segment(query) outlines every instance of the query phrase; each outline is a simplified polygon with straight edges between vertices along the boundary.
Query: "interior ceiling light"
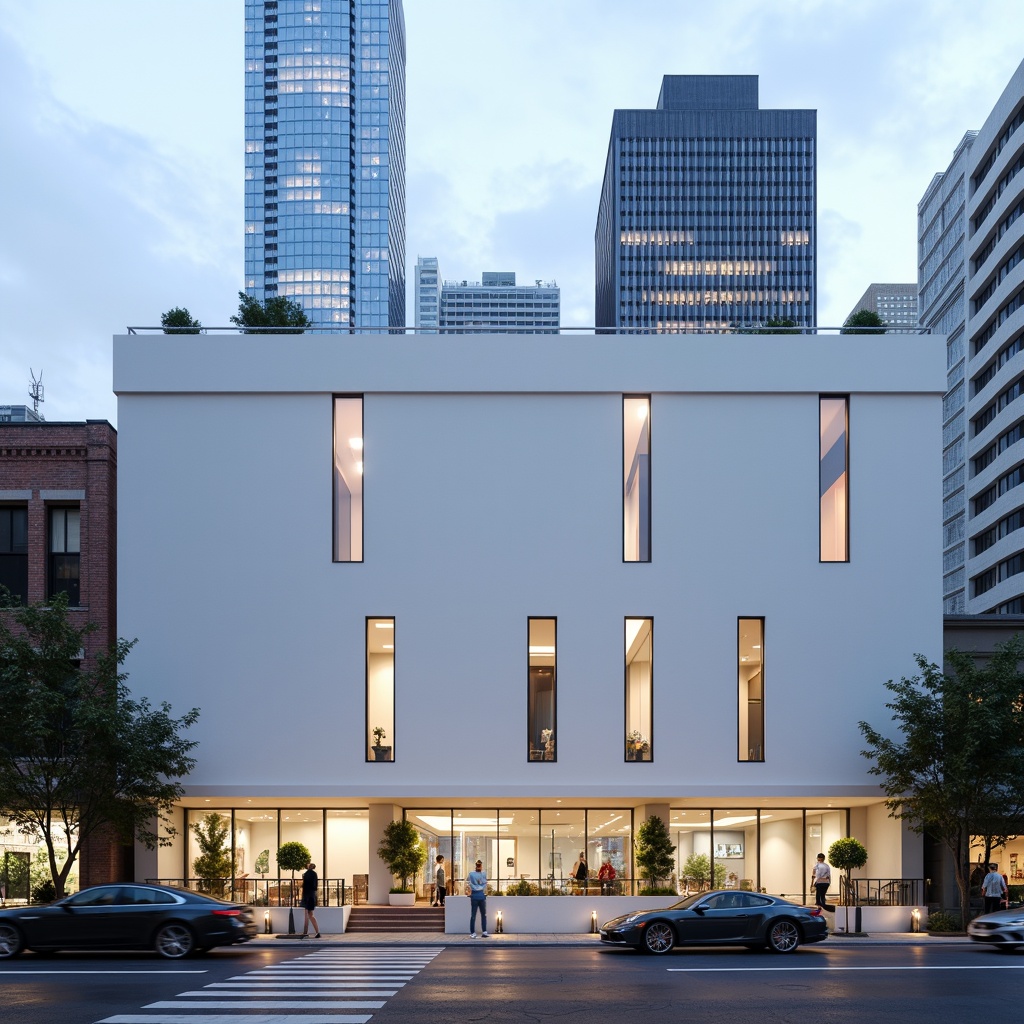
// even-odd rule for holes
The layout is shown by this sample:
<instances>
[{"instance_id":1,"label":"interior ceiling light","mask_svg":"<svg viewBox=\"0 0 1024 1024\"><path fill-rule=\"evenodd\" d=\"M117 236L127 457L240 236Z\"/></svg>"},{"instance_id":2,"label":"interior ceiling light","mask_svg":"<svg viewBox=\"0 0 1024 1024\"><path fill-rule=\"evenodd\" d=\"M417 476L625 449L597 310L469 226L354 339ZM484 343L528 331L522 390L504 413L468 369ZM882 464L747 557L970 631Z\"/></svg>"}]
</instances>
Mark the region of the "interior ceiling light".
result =
<instances>
[{"instance_id":1,"label":"interior ceiling light","mask_svg":"<svg viewBox=\"0 0 1024 1024\"><path fill-rule=\"evenodd\" d=\"M394 629L394 623L391 621L379 621L374 624L376 629Z\"/></svg>"},{"instance_id":2,"label":"interior ceiling light","mask_svg":"<svg viewBox=\"0 0 1024 1024\"><path fill-rule=\"evenodd\" d=\"M363 451L363 439L360 437L354 437L349 439L348 443L350 448L355 451Z\"/></svg>"}]
</instances>

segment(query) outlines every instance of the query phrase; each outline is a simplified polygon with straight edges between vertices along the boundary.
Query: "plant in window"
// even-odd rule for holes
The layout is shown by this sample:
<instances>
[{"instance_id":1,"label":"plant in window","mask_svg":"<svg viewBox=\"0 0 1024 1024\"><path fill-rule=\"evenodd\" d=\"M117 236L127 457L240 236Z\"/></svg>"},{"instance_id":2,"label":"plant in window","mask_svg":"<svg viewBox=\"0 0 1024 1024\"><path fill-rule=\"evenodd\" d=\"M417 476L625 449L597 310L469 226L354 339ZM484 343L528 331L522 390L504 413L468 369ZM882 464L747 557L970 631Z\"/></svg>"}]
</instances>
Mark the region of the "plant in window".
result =
<instances>
[{"instance_id":1,"label":"plant in window","mask_svg":"<svg viewBox=\"0 0 1024 1024\"><path fill-rule=\"evenodd\" d=\"M638 730L632 730L627 737L627 759L634 760L641 760L649 752L650 748L648 741Z\"/></svg>"},{"instance_id":2,"label":"plant in window","mask_svg":"<svg viewBox=\"0 0 1024 1024\"><path fill-rule=\"evenodd\" d=\"M386 865L392 875L402 879L402 885L391 890L397 893L413 893L408 882L424 864L427 857L427 851L414 825L407 820L393 820L386 826L376 853Z\"/></svg>"},{"instance_id":3,"label":"plant in window","mask_svg":"<svg viewBox=\"0 0 1024 1024\"><path fill-rule=\"evenodd\" d=\"M384 728L380 726L372 728L372 733L374 740L374 746L380 746L382 741L386 736L386 732Z\"/></svg>"},{"instance_id":4,"label":"plant in window","mask_svg":"<svg viewBox=\"0 0 1024 1024\"><path fill-rule=\"evenodd\" d=\"M554 759L554 733L552 728L547 728L541 730L541 738L544 748L546 759Z\"/></svg>"},{"instance_id":5,"label":"plant in window","mask_svg":"<svg viewBox=\"0 0 1024 1024\"><path fill-rule=\"evenodd\" d=\"M226 879L232 874L232 863L229 849L226 844L230 829L230 819L213 811L205 816L201 822L192 824L191 829L195 836L201 855L194 860L192 866L196 876L200 881L200 891L218 894L223 891Z\"/></svg>"},{"instance_id":6,"label":"plant in window","mask_svg":"<svg viewBox=\"0 0 1024 1024\"><path fill-rule=\"evenodd\" d=\"M373 745L374 757L374 761L387 761L391 760L391 745L382 745L382 740L387 736L386 732L383 727L378 725L371 730L374 741Z\"/></svg>"},{"instance_id":7,"label":"plant in window","mask_svg":"<svg viewBox=\"0 0 1024 1024\"><path fill-rule=\"evenodd\" d=\"M642 894L653 894L655 890L662 888L659 883L671 876L674 865L673 855L676 848L671 842L670 834L664 821L658 815L652 815L637 829L634 858L637 868L642 878L648 883L648 888Z\"/></svg>"}]
</instances>

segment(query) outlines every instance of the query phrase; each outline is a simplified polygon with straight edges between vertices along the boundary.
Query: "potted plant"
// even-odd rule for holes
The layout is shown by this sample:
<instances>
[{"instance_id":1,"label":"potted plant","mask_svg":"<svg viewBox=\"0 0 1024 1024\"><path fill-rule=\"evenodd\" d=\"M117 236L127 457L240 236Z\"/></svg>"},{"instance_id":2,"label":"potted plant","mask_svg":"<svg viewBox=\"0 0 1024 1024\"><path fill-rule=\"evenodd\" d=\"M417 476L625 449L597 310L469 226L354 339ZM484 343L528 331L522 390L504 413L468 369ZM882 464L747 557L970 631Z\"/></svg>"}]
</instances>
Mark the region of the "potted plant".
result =
<instances>
[{"instance_id":1,"label":"potted plant","mask_svg":"<svg viewBox=\"0 0 1024 1024\"><path fill-rule=\"evenodd\" d=\"M634 845L634 859L638 872L646 884L640 893L645 895L659 894L664 891L674 894L675 889L667 889L662 883L671 876L674 866L674 852L676 848L671 842L670 833L662 818L657 815L650 815L637 829Z\"/></svg>"},{"instance_id":2,"label":"potted plant","mask_svg":"<svg viewBox=\"0 0 1024 1024\"><path fill-rule=\"evenodd\" d=\"M201 855L194 860L192 866L196 877L200 880L199 891L217 896L222 896L228 879L232 873L232 863L230 853L230 847L226 847L230 830L230 819L215 812L212 812L204 816L201 822L192 824L191 828L195 836Z\"/></svg>"},{"instance_id":3,"label":"potted plant","mask_svg":"<svg viewBox=\"0 0 1024 1024\"><path fill-rule=\"evenodd\" d=\"M414 825L407 820L392 820L385 829L376 853L386 865L393 876L401 879L401 885L392 888L389 894L389 904L394 905L415 905L415 893L408 882L421 869L427 858L427 851Z\"/></svg>"},{"instance_id":4,"label":"potted plant","mask_svg":"<svg viewBox=\"0 0 1024 1024\"><path fill-rule=\"evenodd\" d=\"M391 753L393 748L389 745L382 745L382 741L387 735L385 729L378 725L371 730L374 742L372 747L375 761L392 761Z\"/></svg>"},{"instance_id":5,"label":"potted plant","mask_svg":"<svg viewBox=\"0 0 1024 1024\"><path fill-rule=\"evenodd\" d=\"M645 760L645 755L649 752L650 748L649 744L645 737L637 730L632 730L627 737L627 748L626 752L627 760L640 761Z\"/></svg>"},{"instance_id":6,"label":"potted plant","mask_svg":"<svg viewBox=\"0 0 1024 1024\"><path fill-rule=\"evenodd\" d=\"M846 894L844 901L846 908L846 932L849 933L849 907L851 900L851 869L863 867L869 857L866 849L856 838L846 837L837 840L831 844L828 850L828 863L835 868L844 871L845 877L844 889Z\"/></svg>"}]
</instances>

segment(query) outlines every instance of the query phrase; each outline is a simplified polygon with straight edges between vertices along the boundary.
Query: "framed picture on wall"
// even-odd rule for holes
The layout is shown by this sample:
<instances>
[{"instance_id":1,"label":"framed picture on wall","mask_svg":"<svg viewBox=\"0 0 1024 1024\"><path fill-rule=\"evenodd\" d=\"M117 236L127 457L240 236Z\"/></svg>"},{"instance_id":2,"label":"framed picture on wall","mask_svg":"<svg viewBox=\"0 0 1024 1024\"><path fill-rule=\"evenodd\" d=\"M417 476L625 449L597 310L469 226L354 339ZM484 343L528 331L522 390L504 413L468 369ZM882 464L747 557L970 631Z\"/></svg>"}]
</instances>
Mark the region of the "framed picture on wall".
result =
<instances>
[{"instance_id":1,"label":"framed picture on wall","mask_svg":"<svg viewBox=\"0 0 1024 1024\"><path fill-rule=\"evenodd\" d=\"M732 844L715 844L715 859L743 858L743 844L738 843Z\"/></svg>"}]
</instances>

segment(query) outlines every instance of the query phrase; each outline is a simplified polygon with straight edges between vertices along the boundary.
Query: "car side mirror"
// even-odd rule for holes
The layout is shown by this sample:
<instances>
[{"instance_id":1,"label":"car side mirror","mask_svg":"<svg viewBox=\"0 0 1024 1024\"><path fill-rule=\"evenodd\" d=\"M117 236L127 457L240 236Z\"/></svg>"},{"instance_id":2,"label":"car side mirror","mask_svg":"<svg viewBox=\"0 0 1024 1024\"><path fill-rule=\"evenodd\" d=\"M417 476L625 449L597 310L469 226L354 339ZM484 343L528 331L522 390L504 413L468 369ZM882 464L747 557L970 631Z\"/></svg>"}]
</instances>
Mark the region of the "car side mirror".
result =
<instances>
[{"instance_id":1,"label":"car side mirror","mask_svg":"<svg viewBox=\"0 0 1024 1024\"><path fill-rule=\"evenodd\" d=\"M707 908L705 905L699 905L693 908L696 913L703 916L704 913Z\"/></svg>"}]
</instances>

